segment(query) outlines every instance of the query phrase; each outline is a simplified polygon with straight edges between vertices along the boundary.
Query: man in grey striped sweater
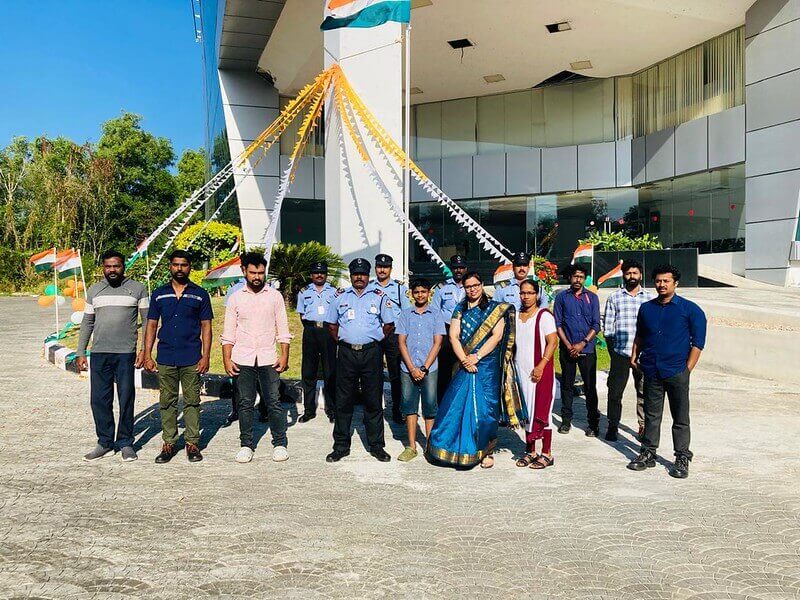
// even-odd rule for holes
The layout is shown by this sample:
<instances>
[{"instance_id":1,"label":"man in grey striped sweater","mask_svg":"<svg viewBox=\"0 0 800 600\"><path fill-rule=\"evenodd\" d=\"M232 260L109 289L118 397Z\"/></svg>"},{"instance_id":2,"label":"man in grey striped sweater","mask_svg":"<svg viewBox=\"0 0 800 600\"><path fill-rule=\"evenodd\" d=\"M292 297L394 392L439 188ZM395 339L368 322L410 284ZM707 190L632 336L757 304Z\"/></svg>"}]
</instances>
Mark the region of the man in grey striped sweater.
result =
<instances>
[{"instance_id":1,"label":"man in grey striped sweater","mask_svg":"<svg viewBox=\"0 0 800 600\"><path fill-rule=\"evenodd\" d=\"M86 348L92 337L90 376L91 406L98 441L96 447L83 457L88 461L97 460L119 449L123 461L129 462L138 459L133 447L135 390L134 381L134 370L143 365L144 353L142 349L137 356L138 321L146 322L149 298L144 285L125 277L124 256L110 249L101 256L105 279L89 287L86 297L86 306L81 324L76 363L80 370L87 370ZM119 404L119 422L115 430L113 403L115 383Z\"/></svg>"}]
</instances>

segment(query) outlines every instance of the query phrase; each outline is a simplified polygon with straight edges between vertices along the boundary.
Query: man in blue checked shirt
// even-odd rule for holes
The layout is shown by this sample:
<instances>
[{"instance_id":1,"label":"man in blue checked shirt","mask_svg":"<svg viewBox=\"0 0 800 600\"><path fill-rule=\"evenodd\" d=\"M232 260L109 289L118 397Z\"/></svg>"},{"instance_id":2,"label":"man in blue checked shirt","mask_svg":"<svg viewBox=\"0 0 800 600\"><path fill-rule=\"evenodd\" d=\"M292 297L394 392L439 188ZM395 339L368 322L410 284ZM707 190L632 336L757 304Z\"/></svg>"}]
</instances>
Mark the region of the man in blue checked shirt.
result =
<instances>
[{"instance_id":1,"label":"man in blue checked shirt","mask_svg":"<svg viewBox=\"0 0 800 600\"><path fill-rule=\"evenodd\" d=\"M408 288L397 280L391 278L393 259L389 254L378 254L375 258L375 269L376 279L371 281L367 287L367 291L378 289L390 299L396 323L399 318L401 311L411 306L407 294ZM400 407L401 398L400 367L401 360L396 332L392 329L380 343L382 354L385 358L391 391L392 405L392 415L394 422L399 424L403 422Z\"/></svg>"},{"instance_id":2,"label":"man in blue checked shirt","mask_svg":"<svg viewBox=\"0 0 800 600\"><path fill-rule=\"evenodd\" d=\"M370 454L381 462L387 462L391 459L385 449L383 418L383 379L382 356L379 342L394 329L394 303L379 289L367 290L371 265L367 260L359 258L348 264L352 286L336 297L329 306L325 319L332 337L338 346L336 365L336 400L333 436L334 440L333 450L326 458L327 462L337 462L350 453L352 415L356 393L360 382L364 405L364 421Z\"/></svg>"},{"instance_id":3,"label":"man in blue checked shirt","mask_svg":"<svg viewBox=\"0 0 800 600\"><path fill-rule=\"evenodd\" d=\"M636 333L636 323L640 305L654 298L655 294L642 288L643 267L640 262L633 260L623 261L621 268L623 275L624 287L613 292L605 304L603 329L610 355L610 370L607 383L608 387L608 396L607 411L608 427L605 437L606 441L618 441L618 427L621 416L623 394L628 381L630 372L632 371L637 398L638 437L642 436L644 429L644 404L643 379L641 371L631 367L630 360L634 338Z\"/></svg>"},{"instance_id":4,"label":"man in blue checked shirt","mask_svg":"<svg viewBox=\"0 0 800 600\"><path fill-rule=\"evenodd\" d=\"M397 460L404 462L410 461L417 456L416 443L416 434L420 401L422 405L422 414L425 421L426 439L430 434L437 411L437 357L446 333L444 324L438 311L429 304L431 283L423 278L412 282L411 288L415 306L402 311L396 330L399 337L399 348L403 360L401 378L403 396L401 410L406 422L408 434L408 444Z\"/></svg>"},{"instance_id":5,"label":"man in blue checked shirt","mask_svg":"<svg viewBox=\"0 0 800 600\"><path fill-rule=\"evenodd\" d=\"M301 376L304 404L304 414L297 420L301 423L305 423L316 417L316 398L317 376L320 360L322 363L325 399L325 411L330 421L334 422L335 388L335 365L336 347L327 330L325 319L329 306L338 293L336 289L327 282L328 266L325 262L313 263L310 269L310 282L299 294L297 300L297 311L300 316L303 327Z\"/></svg>"}]
</instances>

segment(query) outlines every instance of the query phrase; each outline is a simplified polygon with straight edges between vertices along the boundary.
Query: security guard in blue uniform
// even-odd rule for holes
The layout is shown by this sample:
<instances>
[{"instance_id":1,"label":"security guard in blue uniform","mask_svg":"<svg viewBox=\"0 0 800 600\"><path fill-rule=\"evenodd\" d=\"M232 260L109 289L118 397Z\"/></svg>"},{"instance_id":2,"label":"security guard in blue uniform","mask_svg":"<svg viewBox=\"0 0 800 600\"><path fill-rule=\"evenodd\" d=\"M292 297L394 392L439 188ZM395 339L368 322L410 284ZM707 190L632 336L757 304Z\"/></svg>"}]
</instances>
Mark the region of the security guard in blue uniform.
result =
<instances>
[{"instance_id":1,"label":"security guard in blue uniform","mask_svg":"<svg viewBox=\"0 0 800 600\"><path fill-rule=\"evenodd\" d=\"M465 292L463 286L463 278L467 270L467 261L462 255L453 255L450 260L450 268L453 275L442 284L437 285L434 294L431 305L441 312L448 335L445 335L439 355L438 396L440 402L449 385L456 362L456 358L449 341L449 327L452 314L456 307L465 298Z\"/></svg>"},{"instance_id":2,"label":"security guard in blue uniform","mask_svg":"<svg viewBox=\"0 0 800 600\"><path fill-rule=\"evenodd\" d=\"M316 400L317 376L320 360L322 364L325 399L325 411L330 421L334 422L335 390L335 365L336 347L327 330L325 319L329 305L339 292L327 282L328 266L326 262L318 262L311 265L310 272L311 283L300 291L297 300L297 311L300 316L303 327L301 376L304 402L304 414L298 419L301 424L307 422L316 417Z\"/></svg>"},{"instance_id":3,"label":"security guard in blue uniform","mask_svg":"<svg viewBox=\"0 0 800 600\"><path fill-rule=\"evenodd\" d=\"M387 462L391 459L385 449L383 418L383 374L381 349L379 344L386 334L392 332L394 321L394 302L379 289L367 290L371 265L367 260L359 258L348 264L352 286L334 298L330 304L325 319L332 337L338 345L338 353L336 363L336 402L333 437L333 450L326 458L326 462L336 462L350 454L352 416L356 393L360 382L364 408L364 421L370 454L381 462Z\"/></svg>"},{"instance_id":4,"label":"security guard in blue uniform","mask_svg":"<svg viewBox=\"0 0 800 600\"><path fill-rule=\"evenodd\" d=\"M500 302L505 302L514 305L517 311L520 311L521 303L519 293L519 284L526 279L533 280L536 278L529 276L531 257L526 251L521 251L514 254L512 258L513 279L501 282L496 285L493 300ZM539 294L539 307L547 307L549 300L546 293Z\"/></svg>"},{"instance_id":5,"label":"security guard in blue uniform","mask_svg":"<svg viewBox=\"0 0 800 600\"><path fill-rule=\"evenodd\" d=\"M380 290L391 300L396 323L399 319L402 310L411 306L408 296L408 287L391 277L393 258L387 254L378 254L375 258L375 268L376 278L370 282L367 288L368 291L376 289ZM400 379L400 364L401 358L398 337L393 326L391 332L387 334L380 343L381 351L386 363L391 391L393 421L398 424L405 423L400 409L402 394Z\"/></svg>"}]
</instances>

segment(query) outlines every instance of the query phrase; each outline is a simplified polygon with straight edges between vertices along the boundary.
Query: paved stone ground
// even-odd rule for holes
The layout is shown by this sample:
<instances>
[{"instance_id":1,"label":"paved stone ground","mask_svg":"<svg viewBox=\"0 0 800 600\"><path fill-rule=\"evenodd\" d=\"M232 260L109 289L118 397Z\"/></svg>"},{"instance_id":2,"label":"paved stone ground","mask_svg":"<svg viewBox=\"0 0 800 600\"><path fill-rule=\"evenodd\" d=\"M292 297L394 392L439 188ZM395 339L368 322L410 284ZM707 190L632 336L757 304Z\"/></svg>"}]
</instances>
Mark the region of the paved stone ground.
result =
<instances>
[{"instance_id":1,"label":"paved stone ground","mask_svg":"<svg viewBox=\"0 0 800 600\"><path fill-rule=\"evenodd\" d=\"M510 458L522 442L505 432L496 469L461 472L433 467L423 462L380 464L367 455L356 434L351 457L333 466L323 461L330 447L329 424L321 417L306 425L294 425L297 411L291 411L290 460L280 465L269 461L269 433L262 437L253 464L235 465L236 429L219 429L228 404L211 398L203 404L205 462L189 465L182 454L165 466L152 463L160 444L154 393L139 393L136 426L142 448L139 462L124 465L116 456L90 465L79 459L95 442L88 404L88 382L42 361L39 348L51 318L30 299L0 299L0 349L4 358L0 372L0 596L77 599L243 597L322 598L602 598L625 599L800 598L799 394L775 384L704 371L696 372L693 383L694 460L690 480L671 480L663 465L637 474L624 468L635 448L630 429L618 445L587 439L577 430L555 439L556 466L541 473L515 468ZM398 430L387 435L389 451L396 456L402 448ZM624 418L634 424L633 401L627 397ZM670 459L670 436L665 425L663 454Z\"/></svg>"}]
</instances>

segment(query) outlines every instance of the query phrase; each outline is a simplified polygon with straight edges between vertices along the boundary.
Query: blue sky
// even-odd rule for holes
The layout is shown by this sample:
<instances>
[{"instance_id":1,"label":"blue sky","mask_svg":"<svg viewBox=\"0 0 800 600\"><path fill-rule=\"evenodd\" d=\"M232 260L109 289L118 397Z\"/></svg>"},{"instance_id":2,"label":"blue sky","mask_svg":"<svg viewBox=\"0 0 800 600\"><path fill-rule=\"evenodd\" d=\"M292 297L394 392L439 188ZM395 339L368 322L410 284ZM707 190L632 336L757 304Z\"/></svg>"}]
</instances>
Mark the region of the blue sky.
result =
<instances>
[{"instance_id":1,"label":"blue sky","mask_svg":"<svg viewBox=\"0 0 800 600\"><path fill-rule=\"evenodd\" d=\"M177 155L187 148L199 148L203 142L204 113L202 71L202 47L194 41L190 0L0 0L0 146L6 145L14 136L63 135L80 142L99 140L101 122L118 115L123 109L143 115L143 127L154 134L171 139Z\"/></svg>"}]
</instances>

